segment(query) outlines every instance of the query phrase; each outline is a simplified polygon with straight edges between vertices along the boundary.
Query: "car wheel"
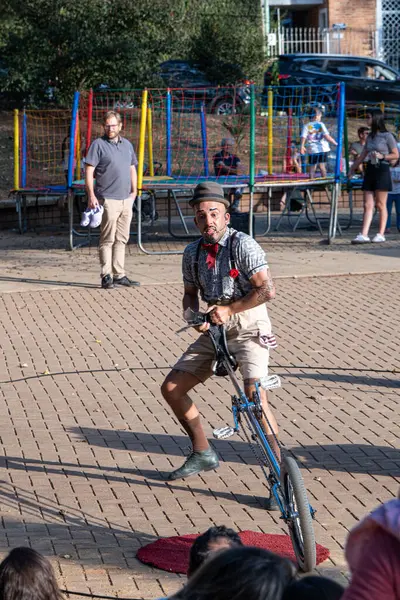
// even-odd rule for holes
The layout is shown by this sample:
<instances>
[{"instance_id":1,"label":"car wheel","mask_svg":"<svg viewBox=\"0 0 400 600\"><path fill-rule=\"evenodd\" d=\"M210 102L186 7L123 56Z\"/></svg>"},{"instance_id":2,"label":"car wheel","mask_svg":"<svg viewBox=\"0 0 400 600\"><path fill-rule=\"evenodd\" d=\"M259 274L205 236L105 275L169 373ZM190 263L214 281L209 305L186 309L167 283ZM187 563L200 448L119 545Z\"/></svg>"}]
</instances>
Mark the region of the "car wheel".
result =
<instances>
[{"instance_id":1,"label":"car wheel","mask_svg":"<svg viewBox=\"0 0 400 600\"><path fill-rule=\"evenodd\" d=\"M216 102L215 103L212 108L212 112L215 114L220 115L227 115L232 114L237 111L236 110L235 106L234 108L234 103L232 98L222 98Z\"/></svg>"}]
</instances>

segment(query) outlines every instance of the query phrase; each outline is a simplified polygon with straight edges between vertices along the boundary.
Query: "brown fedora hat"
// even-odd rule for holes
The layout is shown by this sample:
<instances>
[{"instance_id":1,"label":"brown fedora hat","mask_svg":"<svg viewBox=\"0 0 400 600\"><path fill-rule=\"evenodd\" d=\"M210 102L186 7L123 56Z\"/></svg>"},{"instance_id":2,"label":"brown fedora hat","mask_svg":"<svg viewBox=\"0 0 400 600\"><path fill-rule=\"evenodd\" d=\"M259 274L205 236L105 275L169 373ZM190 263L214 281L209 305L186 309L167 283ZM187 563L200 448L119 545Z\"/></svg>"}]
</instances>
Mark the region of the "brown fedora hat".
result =
<instances>
[{"instance_id":1,"label":"brown fedora hat","mask_svg":"<svg viewBox=\"0 0 400 600\"><path fill-rule=\"evenodd\" d=\"M194 191L193 198L189 201L189 205L193 207L194 206L202 202L208 201L212 201L224 204L225 207L229 208L230 204L228 199L224 195L223 189L221 185L215 182L210 181L208 182L203 182L197 185Z\"/></svg>"}]
</instances>

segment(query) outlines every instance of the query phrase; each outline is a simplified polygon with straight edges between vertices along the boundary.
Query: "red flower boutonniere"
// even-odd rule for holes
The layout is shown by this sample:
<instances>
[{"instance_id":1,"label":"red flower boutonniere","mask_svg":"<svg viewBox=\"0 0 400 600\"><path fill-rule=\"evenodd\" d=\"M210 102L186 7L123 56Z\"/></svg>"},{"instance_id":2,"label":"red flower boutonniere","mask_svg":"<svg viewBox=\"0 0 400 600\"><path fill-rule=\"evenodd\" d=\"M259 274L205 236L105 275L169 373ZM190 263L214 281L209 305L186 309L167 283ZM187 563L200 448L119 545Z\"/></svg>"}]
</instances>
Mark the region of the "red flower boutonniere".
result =
<instances>
[{"instance_id":1,"label":"red flower boutonniere","mask_svg":"<svg viewBox=\"0 0 400 600\"><path fill-rule=\"evenodd\" d=\"M239 271L237 269L233 268L229 270L229 276L234 279L236 279L239 275Z\"/></svg>"}]
</instances>

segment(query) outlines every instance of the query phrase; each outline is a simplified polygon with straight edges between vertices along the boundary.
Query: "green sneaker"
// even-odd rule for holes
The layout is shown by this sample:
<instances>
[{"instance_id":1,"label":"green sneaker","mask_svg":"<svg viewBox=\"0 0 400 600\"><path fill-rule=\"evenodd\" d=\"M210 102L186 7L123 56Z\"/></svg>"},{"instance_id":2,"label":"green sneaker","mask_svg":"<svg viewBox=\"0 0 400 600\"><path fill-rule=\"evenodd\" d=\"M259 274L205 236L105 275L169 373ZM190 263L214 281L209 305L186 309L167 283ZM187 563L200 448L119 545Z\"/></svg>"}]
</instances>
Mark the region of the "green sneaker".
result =
<instances>
[{"instance_id":1,"label":"green sneaker","mask_svg":"<svg viewBox=\"0 0 400 600\"><path fill-rule=\"evenodd\" d=\"M218 456L212 448L210 448L204 451L192 452L181 467L176 470L169 473L167 480L171 481L173 480L182 479L194 475L203 471L209 471L218 468L219 464Z\"/></svg>"}]
</instances>

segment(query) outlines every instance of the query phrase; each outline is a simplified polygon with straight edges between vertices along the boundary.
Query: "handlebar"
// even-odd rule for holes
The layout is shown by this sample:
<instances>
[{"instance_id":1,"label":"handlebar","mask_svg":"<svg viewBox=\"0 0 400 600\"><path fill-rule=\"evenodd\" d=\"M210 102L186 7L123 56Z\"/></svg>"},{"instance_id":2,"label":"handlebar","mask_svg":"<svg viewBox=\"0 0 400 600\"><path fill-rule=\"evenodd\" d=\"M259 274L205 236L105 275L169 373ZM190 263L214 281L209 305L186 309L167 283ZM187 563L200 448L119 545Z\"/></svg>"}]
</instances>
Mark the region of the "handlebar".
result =
<instances>
[{"instance_id":1,"label":"handlebar","mask_svg":"<svg viewBox=\"0 0 400 600\"><path fill-rule=\"evenodd\" d=\"M183 316L188 325L194 327L201 325L205 323L211 323L210 313L198 312L194 312L191 308L186 309Z\"/></svg>"},{"instance_id":2,"label":"handlebar","mask_svg":"<svg viewBox=\"0 0 400 600\"><path fill-rule=\"evenodd\" d=\"M193 327L197 327L205 323L209 323L212 325L211 319L210 317L210 313L196 312L189 308L184 311L183 317L187 324L187 325L178 330L177 333L181 333L183 331Z\"/></svg>"},{"instance_id":3,"label":"handlebar","mask_svg":"<svg viewBox=\"0 0 400 600\"><path fill-rule=\"evenodd\" d=\"M238 366L236 359L229 351L226 338L225 325L214 325L211 320L210 313L196 312L189 308L184 311L183 316L187 324L176 333L179 333L192 327L197 327L205 323L210 323L210 328L207 332L211 339L215 350L216 360L214 367L215 374L224 376L229 375L238 393L242 393L239 383L234 373ZM267 376L260 378L259 384L264 389L273 389L281 386L280 379L277 375Z\"/></svg>"}]
</instances>

